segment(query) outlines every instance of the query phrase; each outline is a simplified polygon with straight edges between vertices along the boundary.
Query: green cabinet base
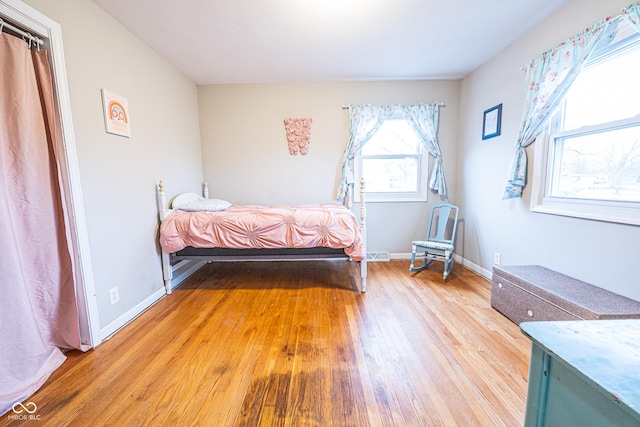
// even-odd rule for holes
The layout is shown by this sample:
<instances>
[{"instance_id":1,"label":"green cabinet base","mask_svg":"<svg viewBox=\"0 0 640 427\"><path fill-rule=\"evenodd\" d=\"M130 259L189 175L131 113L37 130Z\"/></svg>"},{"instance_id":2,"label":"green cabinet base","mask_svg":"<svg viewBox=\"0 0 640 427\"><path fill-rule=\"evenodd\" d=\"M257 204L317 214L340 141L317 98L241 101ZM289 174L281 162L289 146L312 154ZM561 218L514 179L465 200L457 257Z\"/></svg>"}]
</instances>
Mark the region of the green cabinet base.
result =
<instances>
[{"instance_id":1,"label":"green cabinet base","mask_svg":"<svg viewBox=\"0 0 640 427\"><path fill-rule=\"evenodd\" d=\"M640 320L600 320L595 321L537 322L521 323L521 330L532 339L532 346L526 407L525 426L559 426L563 427L640 426L640 341Z\"/></svg>"}]
</instances>

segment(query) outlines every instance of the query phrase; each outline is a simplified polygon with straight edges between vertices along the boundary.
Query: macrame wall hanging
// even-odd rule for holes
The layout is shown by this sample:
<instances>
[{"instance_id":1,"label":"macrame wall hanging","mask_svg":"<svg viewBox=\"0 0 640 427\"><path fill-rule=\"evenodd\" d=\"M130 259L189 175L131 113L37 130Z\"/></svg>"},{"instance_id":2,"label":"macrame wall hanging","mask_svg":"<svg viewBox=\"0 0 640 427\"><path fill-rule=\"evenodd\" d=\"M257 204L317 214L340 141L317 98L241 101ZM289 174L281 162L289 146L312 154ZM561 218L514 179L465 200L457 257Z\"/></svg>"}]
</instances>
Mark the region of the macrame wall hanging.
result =
<instances>
[{"instance_id":1,"label":"macrame wall hanging","mask_svg":"<svg viewBox=\"0 0 640 427\"><path fill-rule=\"evenodd\" d=\"M285 118L284 122L289 150L290 155L296 155L299 153L305 156L308 152L310 140L310 130L312 119L310 118Z\"/></svg>"}]
</instances>

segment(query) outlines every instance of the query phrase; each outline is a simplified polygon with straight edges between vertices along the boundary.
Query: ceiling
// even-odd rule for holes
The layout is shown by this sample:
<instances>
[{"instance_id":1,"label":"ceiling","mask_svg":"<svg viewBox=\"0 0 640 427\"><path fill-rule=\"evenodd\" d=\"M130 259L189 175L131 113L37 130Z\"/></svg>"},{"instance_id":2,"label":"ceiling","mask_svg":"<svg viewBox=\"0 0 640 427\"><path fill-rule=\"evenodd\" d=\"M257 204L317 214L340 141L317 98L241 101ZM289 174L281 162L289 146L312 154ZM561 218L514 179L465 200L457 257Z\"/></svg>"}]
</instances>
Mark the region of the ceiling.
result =
<instances>
[{"instance_id":1,"label":"ceiling","mask_svg":"<svg viewBox=\"0 0 640 427\"><path fill-rule=\"evenodd\" d=\"M375 80L456 79L466 76L570 1L568 0L192 0L182 2L171 0L93 0L102 8L197 84L324 82Z\"/></svg>"}]
</instances>

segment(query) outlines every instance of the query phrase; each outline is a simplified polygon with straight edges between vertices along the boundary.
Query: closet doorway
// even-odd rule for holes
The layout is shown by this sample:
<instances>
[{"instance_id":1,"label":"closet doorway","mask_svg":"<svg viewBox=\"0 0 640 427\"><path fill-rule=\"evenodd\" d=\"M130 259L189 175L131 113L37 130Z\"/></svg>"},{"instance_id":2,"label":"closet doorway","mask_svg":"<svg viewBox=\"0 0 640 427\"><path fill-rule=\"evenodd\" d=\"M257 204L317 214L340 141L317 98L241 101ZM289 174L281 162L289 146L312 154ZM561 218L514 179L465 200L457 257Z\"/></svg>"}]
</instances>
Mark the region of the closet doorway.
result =
<instances>
[{"instance_id":1,"label":"closet doorway","mask_svg":"<svg viewBox=\"0 0 640 427\"><path fill-rule=\"evenodd\" d=\"M64 57L61 28L59 24L19 0L0 0L0 18L11 25L36 36L44 41L41 49L47 49L52 75L56 107L59 115L64 151L64 158L60 159L60 171L62 192L65 196L62 201L68 212L72 256L75 262L75 278L77 286L77 300L79 316L80 338L83 345L94 347L101 343L97 303L90 259L89 247L81 188L79 171Z\"/></svg>"}]
</instances>

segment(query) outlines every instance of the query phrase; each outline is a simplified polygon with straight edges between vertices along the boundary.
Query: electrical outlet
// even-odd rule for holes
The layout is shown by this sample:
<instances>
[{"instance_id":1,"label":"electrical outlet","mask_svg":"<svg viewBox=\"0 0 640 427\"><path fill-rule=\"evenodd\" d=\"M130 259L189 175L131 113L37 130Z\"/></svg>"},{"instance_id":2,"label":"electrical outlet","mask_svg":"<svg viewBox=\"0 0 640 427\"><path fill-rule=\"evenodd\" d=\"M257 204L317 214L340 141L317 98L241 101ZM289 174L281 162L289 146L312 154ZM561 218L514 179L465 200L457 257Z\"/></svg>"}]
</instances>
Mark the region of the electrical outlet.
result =
<instances>
[{"instance_id":1,"label":"electrical outlet","mask_svg":"<svg viewBox=\"0 0 640 427\"><path fill-rule=\"evenodd\" d=\"M495 252L494 255L494 264L496 265L500 265L501 263L501 254L497 252Z\"/></svg>"},{"instance_id":2,"label":"electrical outlet","mask_svg":"<svg viewBox=\"0 0 640 427\"><path fill-rule=\"evenodd\" d=\"M118 287L115 287L109 290L109 294L111 305L113 305L119 302L119 296Z\"/></svg>"}]
</instances>

